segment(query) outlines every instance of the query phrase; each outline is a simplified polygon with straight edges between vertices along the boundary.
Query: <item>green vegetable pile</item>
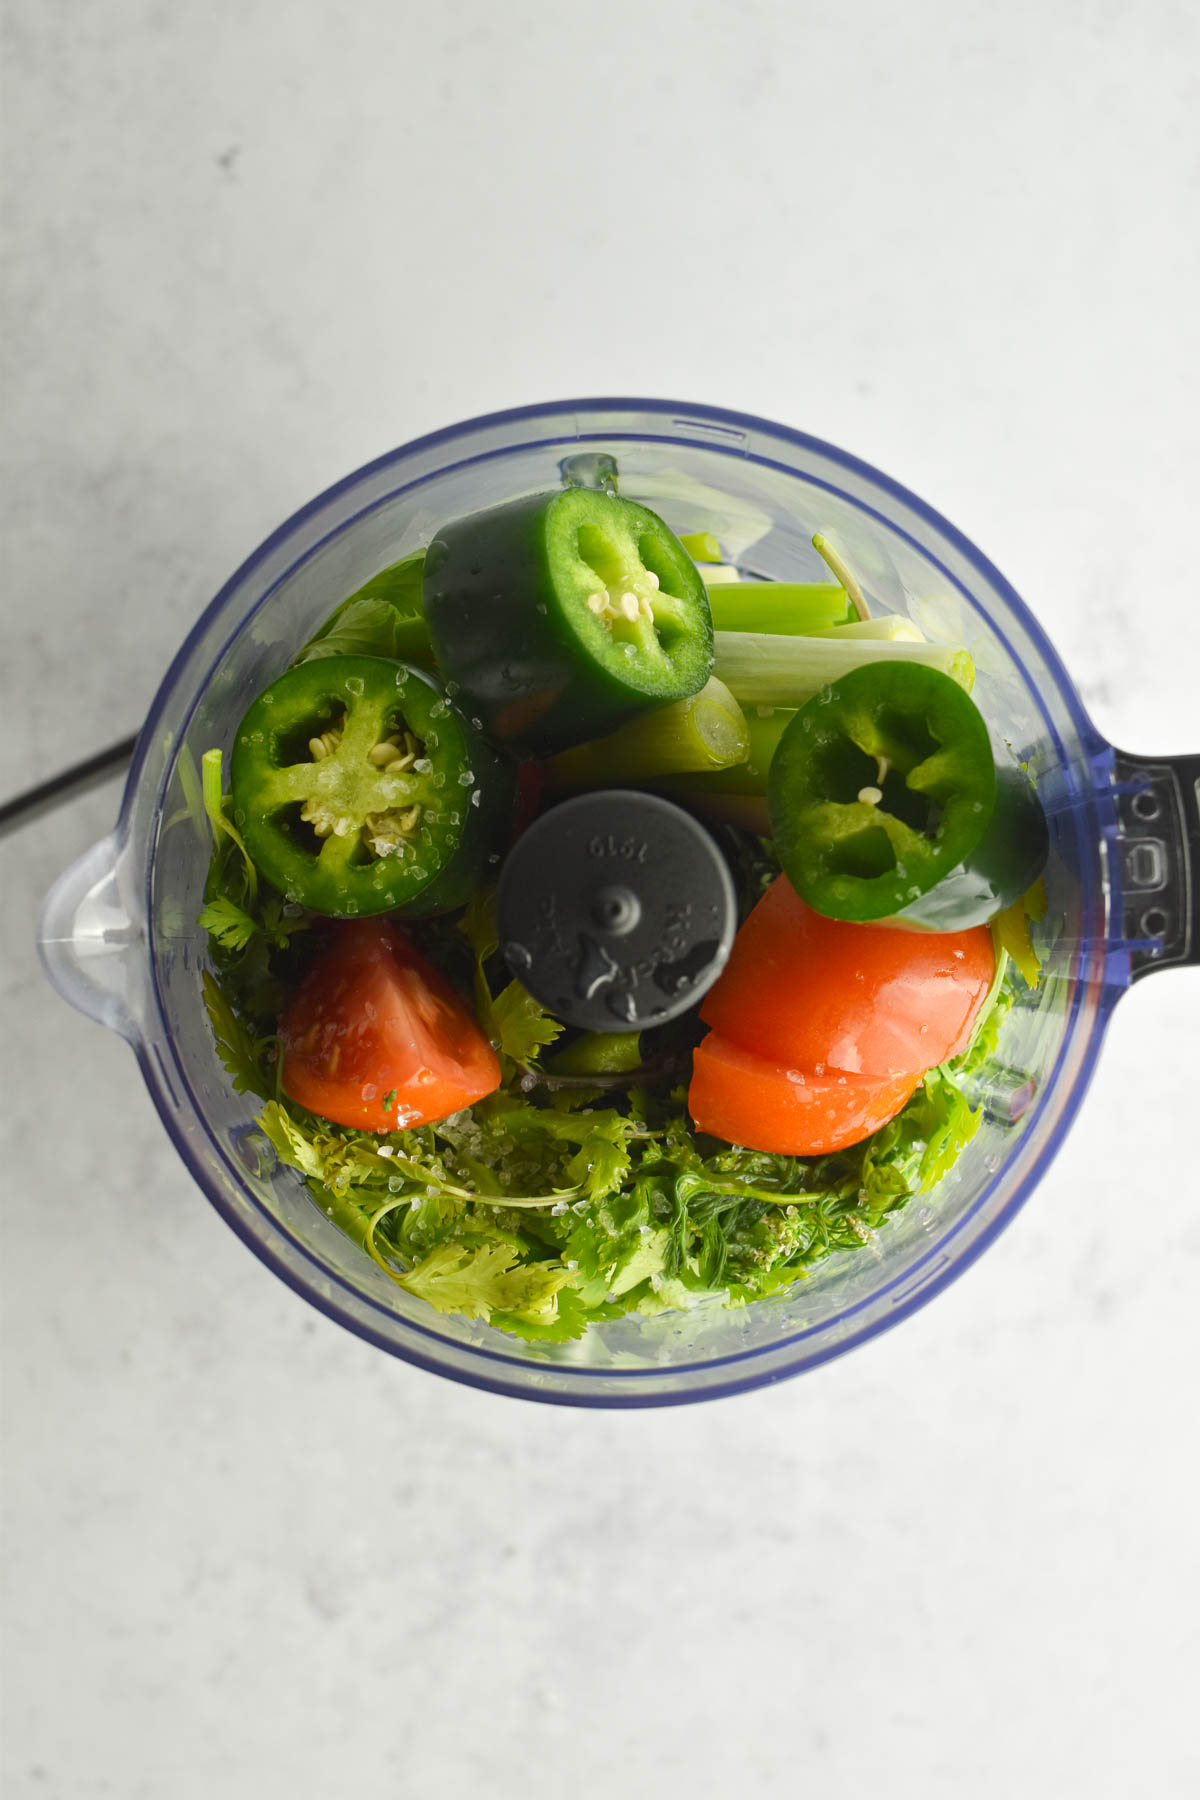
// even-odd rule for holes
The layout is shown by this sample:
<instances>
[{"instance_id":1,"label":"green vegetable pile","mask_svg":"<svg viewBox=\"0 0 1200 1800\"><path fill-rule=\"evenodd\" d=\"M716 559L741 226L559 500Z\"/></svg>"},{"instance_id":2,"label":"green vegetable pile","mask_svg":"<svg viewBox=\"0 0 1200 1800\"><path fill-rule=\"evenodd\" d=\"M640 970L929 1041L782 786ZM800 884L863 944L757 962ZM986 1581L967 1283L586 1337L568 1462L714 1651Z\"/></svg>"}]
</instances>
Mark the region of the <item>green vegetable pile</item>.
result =
<instances>
[{"instance_id":1,"label":"green vegetable pile","mask_svg":"<svg viewBox=\"0 0 1200 1800\"><path fill-rule=\"evenodd\" d=\"M426 924L423 950L458 973L500 1055L506 1081L497 1093L441 1123L384 1136L341 1128L304 1110L279 1092L273 1021L303 945L304 926L260 880L253 895L235 840L220 834L205 913L219 975L205 973L204 996L220 1058L236 1089L264 1102L256 1120L281 1161L301 1173L321 1209L404 1289L441 1311L481 1320L518 1337L560 1343L624 1314L691 1308L706 1300L737 1307L779 1293L833 1252L860 1249L885 1220L946 1175L982 1121L966 1094L991 1055L1016 988L1006 973L966 1055L929 1073L902 1112L872 1137L846 1151L812 1159L770 1155L716 1144L693 1133L687 1123L684 1076L670 1086L640 1085L636 1069L614 1093L585 1077L556 1077L546 1068L563 1028L508 976L497 956L490 893L480 894L459 916ZM775 869L768 846L748 838L742 846L747 907Z\"/></svg>"},{"instance_id":2,"label":"green vegetable pile","mask_svg":"<svg viewBox=\"0 0 1200 1800\"><path fill-rule=\"evenodd\" d=\"M992 1053L1018 981L1036 982L1037 966L1022 918L1007 930L1019 978L1002 950L996 982L969 1049L954 1062L929 1071L904 1109L869 1139L840 1152L805 1159L728 1146L692 1131L686 1106L690 1053L702 1030L691 1016L595 1050L539 1005L510 973L498 951L493 885L478 887L464 907L404 922L413 945L466 997L501 1060L502 1086L482 1101L435 1124L383 1134L345 1128L313 1114L282 1093L276 1021L314 951L313 913L271 885L245 846L254 829L222 790L222 756L211 750L203 760L203 797L215 840L202 915L214 963L202 986L218 1054L235 1090L258 1100L257 1125L280 1161L305 1178L317 1206L397 1284L438 1311L482 1321L522 1339L561 1343L628 1313L651 1314L713 1302L736 1307L780 1293L831 1253L862 1248L885 1221L950 1171L983 1117L967 1098ZM676 599L666 589L675 551L642 513L610 591L567 593L565 615L582 643L607 608L630 639L573 666L571 702L538 722L551 790L591 785L616 767L631 785L646 767L660 786L737 823L716 825L737 875L743 919L780 869L772 843L752 827L764 808L765 770L801 699L869 657L934 664L969 686L966 654L911 642L902 622L855 620L843 585L714 585L718 675L710 679L712 628L697 626L699 577L675 571ZM390 658L429 667L433 660L422 602L422 553L381 574L342 604L295 660L318 668L330 657ZM637 715L604 743L603 768L596 774L594 744L561 750L564 716L608 704L627 707L633 652L643 655L653 614L678 634L637 679L652 688L663 710ZM435 622L455 631L450 579L472 548L462 531L439 545ZM486 694L487 658L479 657L480 711L502 718L504 697ZM577 496L553 507L604 513L594 500ZM698 558L720 552L706 535L686 542ZM514 534L513 562L528 551Z\"/></svg>"}]
</instances>

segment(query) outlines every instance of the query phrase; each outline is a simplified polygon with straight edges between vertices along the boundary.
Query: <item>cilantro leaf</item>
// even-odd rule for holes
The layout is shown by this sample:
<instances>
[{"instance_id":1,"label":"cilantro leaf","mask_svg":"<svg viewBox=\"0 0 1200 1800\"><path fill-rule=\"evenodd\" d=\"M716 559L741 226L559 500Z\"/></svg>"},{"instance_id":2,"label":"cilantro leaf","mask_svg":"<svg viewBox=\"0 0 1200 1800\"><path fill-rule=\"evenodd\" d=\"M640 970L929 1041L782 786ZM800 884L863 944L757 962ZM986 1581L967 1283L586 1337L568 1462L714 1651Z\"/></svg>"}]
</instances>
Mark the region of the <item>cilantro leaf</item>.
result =
<instances>
[{"instance_id":1,"label":"cilantro leaf","mask_svg":"<svg viewBox=\"0 0 1200 1800\"><path fill-rule=\"evenodd\" d=\"M487 977L487 965L498 952L498 931L495 912L495 888L478 889L465 910L458 927L470 945L474 960L474 995L476 1015L483 1030L499 1054L525 1070L536 1065L539 1052L558 1038L565 1026L541 1006L516 979L509 982L495 998Z\"/></svg>"},{"instance_id":2,"label":"cilantro leaf","mask_svg":"<svg viewBox=\"0 0 1200 1800\"><path fill-rule=\"evenodd\" d=\"M581 1338L589 1326L618 1318L629 1309L624 1301L586 1305L576 1287L564 1286L556 1296L557 1310L550 1319L542 1319L497 1311L493 1313L490 1322L493 1327L527 1340L541 1342L563 1342Z\"/></svg>"},{"instance_id":3,"label":"cilantro leaf","mask_svg":"<svg viewBox=\"0 0 1200 1800\"><path fill-rule=\"evenodd\" d=\"M202 979L202 995L212 1030L219 1059L232 1080L234 1092L249 1093L265 1099L271 1092L262 1068L259 1044L236 1016L229 1002L211 971L205 970Z\"/></svg>"},{"instance_id":4,"label":"cilantro leaf","mask_svg":"<svg viewBox=\"0 0 1200 1800\"><path fill-rule=\"evenodd\" d=\"M490 988L484 971L487 963L498 952L498 929L495 913L495 888L479 888L471 898L459 923L459 928L469 943L474 961L474 995L477 1018L485 1033L494 1044L498 1042L499 1032L495 1022Z\"/></svg>"},{"instance_id":5,"label":"cilantro leaf","mask_svg":"<svg viewBox=\"0 0 1200 1800\"><path fill-rule=\"evenodd\" d=\"M570 1286L564 1286L556 1295L556 1306L552 1315L546 1318L528 1316L496 1309L489 1318L492 1326L529 1341L564 1342L581 1338L590 1324L600 1315L599 1310L586 1307L576 1290ZM604 1311L618 1317L621 1309L615 1307Z\"/></svg>"},{"instance_id":6,"label":"cilantro leaf","mask_svg":"<svg viewBox=\"0 0 1200 1800\"><path fill-rule=\"evenodd\" d=\"M260 879L243 841L229 817L231 797L222 791L222 754L211 748L201 759L203 805L212 829L213 849L205 885L205 905L197 921L209 933L217 947L229 957L241 956L253 945L257 950L284 949L294 934L309 928L311 921L299 906L286 901L276 889ZM259 982L272 973L264 956L251 975ZM238 993L239 1005L245 993Z\"/></svg>"},{"instance_id":7,"label":"cilantro leaf","mask_svg":"<svg viewBox=\"0 0 1200 1800\"><path fill-rule=\"evenodd\" d=\"M610 1294L617 1296L627 1293L647 1280L654 1282L663 1278L664 1262L669 1243L669 1232L651 1230L646 1236L640 1237L631 1254L621 1259L612 1274L609 1283Z\"/></svg>"},{"instance_id":8,"label":"cilantro leaf","mask_svg":"<svg viewBox=\"0 0 1200 1800\"><path fill-rule=\"evenodd\" d=\"M423 579L425 558L425 549L420 549L388 566L374 576L351 596L347 604L364 597L385 601L401 614L411 614L422 610Z\"/></svg>"},{"instance_id":9,"label":"cilantro leaf","mask_svg":"<svg viewBox=\"0 0 1200 1800\"><path fill-rule=\"evenodd\" d=\"M563 1023L549 1013L514 979L502 991L492 1006L492 1016L497 1034L500 1053L526 1069L536 1061L539 1051L554 1042L564 1029Z\"/></svg>"},{"instance_id":10,"label":"cilantro leaf","mask_svg":"<svg viewBox=\"0 0 1200 1800\"><path fill-rule=\"evenodd\" d=\"M580 1185L585 1195L599 1197L619 1190L631 1166L629 1137L633 1128L632 1122L612 1110L577 1115L577 1127L583 1134L576 1153L567 1166L567 1176L571 1183Z\"/></svg>"},{"instance_id":11,"label":"cilantro leaf","mask_svg":"<svg viewBox=\"0 0 1200 1800\"><path fill-rule=\"evenodd\" d=\"M324 1131L307 1127L289 1108L289 1104L270 1101L255 1120L282 1163L299 1171L306 1179L316 1204L346 1235L379 1261L370 1241L379 1216L392 1210L394 1203L387 1181L392 1164L379 1156L369 1139L334 1130Z\"/></svg>"},{"instance_id":12,"label":"cilantro leaf","mask_svg":"<svg viewBox=\"0 0 1200 1800\"><path fill-rule=\"evenodd\" d=\"M466 906L458 928L467 938L478 964L483 965L498 948L498 929L495 910L496 886L485 886L476 890Z\"/></svg>"},{"instance_id":13,"label":"cilantro leaf","mask_svg":"<svg viewBox=\"0 0 1200 1800\"><path fill-rule=\"evenodd\" d=\"M257 1123L274 1148L281 1161L298 1170L307 1177L323 1182L327 1171L327 1159L320 1151L315 1140L304 1131L281 1103L271 1100L258 1116Z\"/></svg>"},{"instance_id":14,"label":"cilantro leaf","mask_svg":"<svg viewBox=\"0 0 1200 1800\"><path fill-rule=\"evenodd\" d=\"M569 1269L540 1263L516 1267L518 1250L505 1242L488 1242L472 1245L462 1242L441 1243L404 1275L397 1277L400 1285L430 1303L438 1312L452 1312L487 1321L496 1310L535 1320L549 1319L556 1313L555 1296L572 1278Z\"/></svg>"},{"instance_id":15,"label":"cilantro leaf","mask_svg":"<svg viewBox=\"0 0 1200 1800\"><path fill-rule=\"evenodd\" d=\"M259 915L261 927L265 935L278 947L284 948L293 934L311 928L311 917L304 914L297 904L285 901L282 895L272 889L261 892Z\"/></svg>"},{"instance_id":16,"label":"cilantro leaf","mask_svg":"<svg viewBox=\"0 0 1200 1800\"><path fill-rule=\"evenodd\" d=\"M297 663L328 656L353 654L381 656L432 666L433 657L422 605L424 551L418 551L377 574L341 604L295 658Z\"/></svg>"},{"instance_id":17,"label":"cilantro leaf","mask_svg":"<svg viewBox=\"0 0 1200 1800\"><path fill-rule=\"evenodd\" d=\"M654 1314L665 1310L690 1311L707 1299L725 1299L727 1292L725 1288L709 1288L701 1279L686 1270L678 1274L672 1275L656 1271L651 1273L649 1281L650 1292L639 1300L637 1308L638 1312Z\"/></svg>"},{"instance_id":18,"label":"cilantro leaf","mask_svg":"<svg viewBox=\"0 0 1200 1800\"><path fill-rule=\"evenodd\" d=\"M982 1108L972 1109L962 1091L947 1070L943 1068L928 1071L923 1082L924 1100L933 1117L927 1129L927 1136L919 1170L920 1187L927 1190L949 1172L965 1145L974 1136L982 1121Z\"/></svg>"},{"instance_id":19,"label":"cilantro leaf","mask_svg":"<svg viewBox=\"0 0 1200 1800\"><path fill-rule=\"evenodd\" d=\"M347 600L299 655L298 663L325 657L347 655L372 655L390 657L395 656L396 622L398 616L394 607L384 600L364 596Z\"/></svg>"},{"instance_id":20,"label":"cilantro leaf","mask_svg":"<svg viewBox=\"0 0 1200 1800\"><path fill-rule=\"evenodd\" d=\"M610 1109L565 1113L535 1105L521 1096L503 1092L439 1123L435 1133L449 1146L455 1181L480 1196L513 1197L513 1205L529 1204L524 1196L544 1195L562 1211L575 1199L597 1197L616 1189L630 1165L630 1144L646 1137L638 1121Z\"/></svg>"},{"instance_id":21,"label":"cilantro leaf","mask_svg":"<svg viewBox=\"0 0 1200 1800\"><path fill-rule=\"evenodd\" d=\"M242 907L226 896L222 895L209 902L200 913L197 921L224 949L234 952L244 949L259 928L256 922Z\"/></svg>"},{"instance_id":22,"label":"cilantro leaf","mask_svg":"<svg viewBox=\"0 0 1200 1800\"><path fill-rule=\"evenodd\" d=\"M616 1193L574 1217L566 1248L568 1261L573 1267L582 1296L587 1304L598 1304L611 1295L620 1295L663 1269L670 1234L652 1222L651 1206L657 1190L652 1181L640 1177L629 1192Z\"/></svg>"}]
</instances>

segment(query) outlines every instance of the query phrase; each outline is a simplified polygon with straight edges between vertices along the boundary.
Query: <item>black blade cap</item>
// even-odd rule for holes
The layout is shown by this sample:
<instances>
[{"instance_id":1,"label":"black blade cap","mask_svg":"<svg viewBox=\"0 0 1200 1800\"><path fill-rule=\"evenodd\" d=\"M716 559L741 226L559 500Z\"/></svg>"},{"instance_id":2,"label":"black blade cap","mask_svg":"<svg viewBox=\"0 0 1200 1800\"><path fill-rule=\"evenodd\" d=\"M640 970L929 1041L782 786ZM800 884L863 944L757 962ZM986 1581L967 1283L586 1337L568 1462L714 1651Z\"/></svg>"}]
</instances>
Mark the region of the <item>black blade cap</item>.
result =
<instances>
[{"instance_id":1,"label":"black blade cap","mask_svg":"<svg viewBox=\"0 0 1200 1800\"><path fill-rule=\"evenodd\" d=\"M558 805L537 819L508 854L499 883L497 914L501 950L513 974L544 1007L577 1028L625 1033L664 1023L695 1005L716 979L728 957L736 924L736 898L727 865L710 834L682 808L657 796L635 790L613 789L582 795Z\"/></svg>"}]
</instances>

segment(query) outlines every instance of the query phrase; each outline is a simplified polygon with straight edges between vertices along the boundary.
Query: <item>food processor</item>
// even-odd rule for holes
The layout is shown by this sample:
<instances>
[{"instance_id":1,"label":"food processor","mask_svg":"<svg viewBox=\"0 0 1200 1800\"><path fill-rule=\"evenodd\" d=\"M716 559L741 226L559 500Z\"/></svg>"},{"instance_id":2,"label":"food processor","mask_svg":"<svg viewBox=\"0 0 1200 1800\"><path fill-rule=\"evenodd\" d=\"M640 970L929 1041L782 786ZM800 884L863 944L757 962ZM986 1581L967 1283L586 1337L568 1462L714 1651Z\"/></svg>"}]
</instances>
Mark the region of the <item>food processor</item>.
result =
<instances>
[{"instance_id":1,"label":"food processor","mask_svg":"<svg viewBox=\"0 0 1200 1800\"><path fill-rule=\"evenodd\" d=\"M1115 749L1093 727L1060 660L1031 613L986 558L930 506L853 456L792 429L718 408L659 400L587 399L530 406L467 421L386 454L307 504L253 553L206 609L167 670L139 737L115 829L60 876L43 904L38 945L48 977L64 999L129 1041L159 1114L193 1177L228 1223L270 1268L328 1316L405 1361L496 1393L582 1406L666 1405L738 1392L803 1372L896 1324L970 1266L1033 1192L1080 1106L1115 1002L1143 974L1200 961L1200 756L1141 758ZM444 521L564 482L594 486L613 479L680 533L711 531L744 579L820 580L813 533L834 544L875 610L907 614L928 639L967 646L977 667L975 695L986 719L1033 775L1051 827L1044 918L1033 928L1044 976L1004 1017L997 1056L973 1099L984 1109L982 1126L936 1189L913 1200L858 1251L830 1256L777 1297L733 1310L706 1303L686 1312L625 1316L564 1345L519 1341L482 1323L439 1314L399 1287L325 1216L295 1170L281 1166L218 1059L200 991L209 940L197 923L211 847L197 773L204 750L229 747L242 712L345 596L429 539Z\"/></svg>"}]
</instances>

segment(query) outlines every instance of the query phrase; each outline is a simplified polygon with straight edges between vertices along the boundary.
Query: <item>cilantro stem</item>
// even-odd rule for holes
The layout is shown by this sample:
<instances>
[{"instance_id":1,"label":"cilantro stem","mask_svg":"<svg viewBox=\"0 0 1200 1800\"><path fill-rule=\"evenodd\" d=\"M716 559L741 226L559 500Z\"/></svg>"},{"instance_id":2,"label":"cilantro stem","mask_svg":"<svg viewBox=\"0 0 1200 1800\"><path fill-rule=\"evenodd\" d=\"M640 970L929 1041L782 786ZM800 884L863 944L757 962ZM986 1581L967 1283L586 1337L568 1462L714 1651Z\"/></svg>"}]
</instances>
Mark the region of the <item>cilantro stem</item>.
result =
<instances>
[{"instance_id":1,"label":"cilantro stem","mask_svg":"<svg viewBox=\"0 0 1200 1800\"><path fill-rule=\"evenodd\" d=\"M438 1178L431 1172L401 1157L389 1159L389 1165L422 1189L434 1187L441 1196L464 1204L485 1205L496 1208L517 1207L535 1208L555 1205L580 1195L581 1184L545 1195L535 1196L483 1195L463 1188ZM417 1196L411 1194L400 1196L383 1210L392 1210L397 1206L410 1204Z\"/></svg>"},{"instance_id":2,"label":"cilantro stem","mask_svg":"<svg viewBox=\"0 0 1200 1800\"><path fill-rule=\"evenodd\" d=\"M567 1203L582 1196L582 1183L572 1187L541 1196L520 1196L471 1194L469 1198L473 1204L484 1205L501 1210L507 1207L533 1209Z\"/></svg>"},{"instance_id":3,"label":"cilantro stem","mask_svg":"<svg viewBox=\"0 0 1200 1800\"><path fill-rule=\"evenodd\" d=\"M283 1058L282 1051L282 1040L278 1034L271 1034L260 1041L260 1050L264 1055L270 1050L274 1049L274 1098L277 1104L282 1105L283 1100L282 1077Z\"/></svg>"},{"instance_id":4,"label":"cilantro stem","mask_svg":"<svg viewBox=\"0 0 1200 1800\"><path fill-rule=\"evenodd\" d=\"M377 1265L392 1279L398 1281L404 1271L399 1272L386 1261L376 1244L375 1235L379 1222L386 1216L404 1206L410 1206L413 1196L400 1196L381 1205L370 1217L364 1238L364 1246Z\"/></svg>"},{"instance_id":5,"label":"cilantro stem","mask_svg":"<svg viewBox=\"0 0 1200 1800\"><path fill-rule=\"evenodd\" d=\"M686 1065L679 1057L642 1064L626 1071L599 1072L589 1075L561 1074L538 1068L529 1068L520 1078L517 1084L521 1093L529 1093L540 1087L549 1093L577 1089L611 1092L637 1086L657 1087L669 1082L676 1082L684 1075Z\"/></svg>"}]
</instances>

